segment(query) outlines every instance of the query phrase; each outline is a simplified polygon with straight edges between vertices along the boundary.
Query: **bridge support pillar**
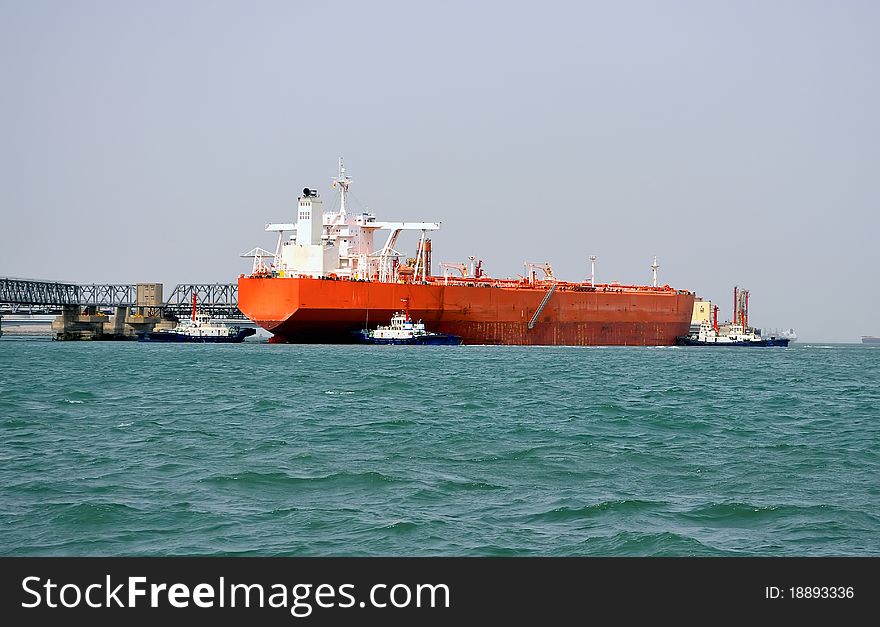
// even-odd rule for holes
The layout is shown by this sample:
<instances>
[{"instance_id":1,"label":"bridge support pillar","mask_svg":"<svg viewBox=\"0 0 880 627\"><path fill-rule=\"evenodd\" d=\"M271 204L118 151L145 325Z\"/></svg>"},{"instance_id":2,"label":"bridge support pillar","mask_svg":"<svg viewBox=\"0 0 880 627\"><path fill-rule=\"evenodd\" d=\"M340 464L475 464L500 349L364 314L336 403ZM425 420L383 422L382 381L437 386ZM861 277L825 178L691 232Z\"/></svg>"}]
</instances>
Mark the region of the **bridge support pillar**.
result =
<instances>
[{"instance_id":1,"label":"bridge support pillar","mask_svg":"<svg viewBox=\"0 0 880 627\"><path fill-rule=\"evenodd\" d=\"M162 320L158 317L154 316L145 316L140 313L143 310L137 308L138 313L126 316L127 308L121 315L118 308L116 317L125 321L122 327L121 334L128 339L135 339L138 332L149 332L154 330L156 326Z\"/></svg>"},{"instance_id":2,"label":"bridge support pillar","mask_svg":"<svg viewBox=\"0 0 880 627\"><path fill-rule=\"evenodd\" d=\"M104 335L111 335L117 338L126 335L126 322L128 311L128 307L120 306L115 308L113 316L106 322L105 322L103 330Z\"/></svg>"},{"instance_id":3,"label":"bridge support pillar","mask_svg":"<svg viewBox=\"0 0 880 627\"><path fill-rule=\"evenodd\" d=\"M78 305L63 305L62 314L52 322L52 329L55 333L55 340L87 340L102 339L104 323L107 319L106 316L95 314L90 315L88 311L83 312Z\"/></svg>"}]
</instances>

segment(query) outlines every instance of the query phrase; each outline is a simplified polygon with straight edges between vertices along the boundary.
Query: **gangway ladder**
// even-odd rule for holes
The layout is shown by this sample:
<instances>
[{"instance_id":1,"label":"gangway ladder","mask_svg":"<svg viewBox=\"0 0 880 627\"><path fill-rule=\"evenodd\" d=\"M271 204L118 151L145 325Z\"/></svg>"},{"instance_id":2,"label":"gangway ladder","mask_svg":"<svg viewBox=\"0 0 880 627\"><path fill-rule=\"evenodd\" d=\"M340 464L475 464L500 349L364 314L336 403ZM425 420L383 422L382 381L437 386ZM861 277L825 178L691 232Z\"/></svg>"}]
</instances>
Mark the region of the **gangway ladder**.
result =
<instances>
[{"instance_id":1,"label":"gangway ladder","mask_svg":"<svg viewBox=\"0 0 880 627\"><path fill-rule=\"evenodd\" d=\"M558 284L555 280L553 284L547 292L528 324L528 329L532 329L536 326L538 318L546 306L557 287Z\"/></svg>"}]
</instances>

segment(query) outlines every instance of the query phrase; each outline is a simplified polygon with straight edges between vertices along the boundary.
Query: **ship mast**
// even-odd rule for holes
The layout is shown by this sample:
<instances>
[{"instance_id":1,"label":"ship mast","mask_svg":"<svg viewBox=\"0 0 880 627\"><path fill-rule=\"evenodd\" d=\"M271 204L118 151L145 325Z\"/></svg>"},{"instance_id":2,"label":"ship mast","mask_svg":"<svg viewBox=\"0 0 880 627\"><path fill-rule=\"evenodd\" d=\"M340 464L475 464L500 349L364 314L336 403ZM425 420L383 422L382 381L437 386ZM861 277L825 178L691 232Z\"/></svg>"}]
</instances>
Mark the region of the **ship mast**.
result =
<instances>
[{"instance_id":1,"label":"ship mast","mask_svg":"<svg viewBox=\"0 0 880 627\"><path fill-rule=\"evenodd\" d=\"M653 264L651 266L653 273L653 287L657 288L658 284L658 270L659 266L657 262L657 258L658 257L654 256Z\"/></svg>"},{"instance_id":2,"label":"ship mast","mask_svg":"<svg viewBox=\"0 0 880 627\"><path fill-rule=\"evenodd\" d=\"M346 195L348 192L352 180L346 175L342 156L339 159L339 175L333 178L333 182L332 187L340 187L340 214L343 220L346 218Z\"/></svg>"},{"instance_id":3,"label":"ship mast","mask_svg":"<svg viewBox=\"0 0 880 627\"><path fill-rule=\"evenodd\" d=\"M738 308L738 286L735 286L734 288L733 311L732 324L737 324Z\"/></svg>"}]
</instances>

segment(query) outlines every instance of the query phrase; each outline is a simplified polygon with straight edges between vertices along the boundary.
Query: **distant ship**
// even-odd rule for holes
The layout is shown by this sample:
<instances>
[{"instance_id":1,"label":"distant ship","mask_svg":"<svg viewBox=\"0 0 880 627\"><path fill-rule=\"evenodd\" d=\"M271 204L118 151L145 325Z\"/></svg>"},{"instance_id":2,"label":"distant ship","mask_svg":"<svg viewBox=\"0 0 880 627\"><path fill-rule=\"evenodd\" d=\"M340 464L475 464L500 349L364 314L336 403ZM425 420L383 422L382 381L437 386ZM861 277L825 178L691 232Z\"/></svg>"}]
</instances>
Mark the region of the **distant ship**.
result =
<instances>
[{"instance_id":1,"label":"distant ship","mask_svg":"<svg viewBox=\"0 0 880 627\"><path fill-rule=\"evenodd\" d=\"M558 280L549 263L525 263L524 277L504 279L486 276L481 262L470 256L470 263L442 263L442 276L433 276L431 262L432 246L427 232L439 230L440 222L379 222L374 214L348 212L347 195L351 182L340 160L339 173L332 185L340 191L339 210L325 213L317 191L305 188L297 203L296 222L269 224L265 229L278 235L275 253L258 248L241 256L254 258L253 272L238 279L238 307L249 319L273 334L272 342L353 343L365 319L388 320L394 315L402 298L408 298L413 316L438 332L461 337L463 344L550 345L672 345L676 337L688 333L695 297L694 293L658 284L656 259L653 285L598 284L593 280L570 282ZM547 229L565 228L553 222L553 208L541 204L547 196L533 191L535 224L521 224L524 231L546 221ZM398 238L405 231L420 236L413 258L398 251ZM486 232L483 237L491 240L498 234Z\"/></svg>"},{"instance_id":2,"label":"distant ship","mask_svg":"<svg viewBox=\"0 0 880 627\"><path fill-rule=\"evenodd\" d=\"M196 309L196 297L194 293L191 318L180 321L173 329L137 333L137 341L142 342L190 343L240 343L247 337L255 334L256 330L252 328L243 328L236 326L229 326L222 323L212 322L210 316L206 314L198 313Z\"/></svg>"},{"instance_id":3,"label":"distant ship","mask_svg":"<svg viewBox=\"0 0 880 627\"><path fill-rule=\"evenodd\" d=\"M779 338L783 338L787 339L792 343L797 341L798 337L795 331L791 328L784 330L786 329L781 330L777 329L773 330L772 332L766 329L762 329L760 334L764 336L768 336Z\"/></svg>"},{"instance_id":4,"label":"distant ship","mask_svg":"<svg viewBox=\"0 0 880 627\"><path fill-rule=\"evenodd\" d=\"M406 299L404 299L407 308L402 312L396 312L392 317L390 326L380 326L373 330L365 329L358 332L357 336L361 342L369 344L402 345L458 345L462 343L462 338L458 336L427 331L422 321L414 322L410 316Z\"/></svg>"},{"instance_id":5,"label":"distant ship","mask_svg":"<svg viewBox=\"0 0 880 627\"><path fill-rule=\"evenodd\" d=\"M862 336L861 339L863 344L880 344L880 337L870 336Z\"/></svg>"}]
</instances>

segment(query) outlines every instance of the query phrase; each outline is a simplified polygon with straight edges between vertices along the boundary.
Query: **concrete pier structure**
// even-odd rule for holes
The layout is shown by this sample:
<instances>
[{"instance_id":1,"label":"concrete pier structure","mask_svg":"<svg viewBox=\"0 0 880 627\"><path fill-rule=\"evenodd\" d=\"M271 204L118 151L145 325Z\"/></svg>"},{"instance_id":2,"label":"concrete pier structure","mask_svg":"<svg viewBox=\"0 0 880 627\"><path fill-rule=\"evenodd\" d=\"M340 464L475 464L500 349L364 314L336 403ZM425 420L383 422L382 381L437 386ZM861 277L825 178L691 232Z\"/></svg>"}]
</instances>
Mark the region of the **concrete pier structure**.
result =
<instances>
[{"instance_id":1,"label":"concrete pier structure","mask_svg":"<svg viewBox=\"0 0 880 627\"><path fill-rule=\"evenodd\" d=\"M163 322L162 318L157 315L151 316L146 316L138 314L128 314L120 325L121 331L120 335L127 339L136 339L137 332L147 332L155 330Z\"/></svg>"},{"instance_id":2,"label":"concrete pier structure","mask_svg":"<svg viewBox=\"0 0 880 627\"><path fill-rule=\"evenodd\" d=\"M98 313L91 307L82 308L77 305L64 305L62 312L52 323L52 329L55 334L55 338L59 340L87 340L102 339L104 326L107 316Z\"/></svg>"},{"instance_id":3,"label":"concrete pier structure","mask_svg":"<svg viewBox=\"0 0 880 627\"><path fill-rule=\"evenodd\" d=\"M151 331L163 322L159 316L145 316L137 314L130 314L128 307L116 307L113 315L109 316L99 312L90 311L91 307L81 308L77 306L65 306L61 316L57 317L52 324L52 329L56 340L135 340L138 332Z\"/></svg>"},{"instance_id":4,"label":"concrete pier structure","mask_svg":"<svg viewBox=\"0 0 880 627\"><path fill-rule=\"evenodd\" d=\"M138 332L152 331L161 322L162 294L162 283L141 283L136 285L136 301L131 305L118 305L114 307L114 313L109 316L99 311L97 306L65 305L60 316L53 321L52 326L56 340L135 340Z\"/></svg>"}]
</instances>

